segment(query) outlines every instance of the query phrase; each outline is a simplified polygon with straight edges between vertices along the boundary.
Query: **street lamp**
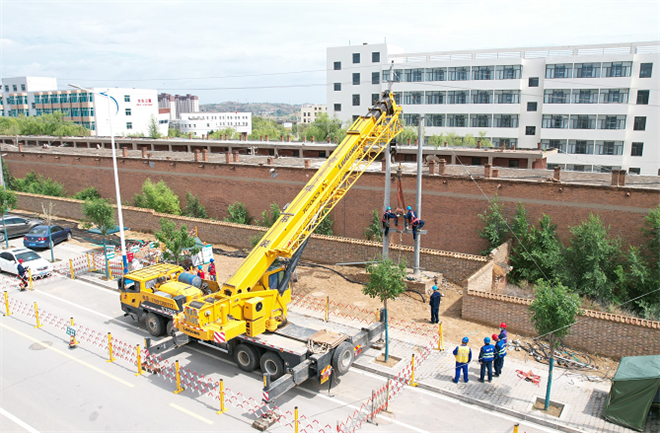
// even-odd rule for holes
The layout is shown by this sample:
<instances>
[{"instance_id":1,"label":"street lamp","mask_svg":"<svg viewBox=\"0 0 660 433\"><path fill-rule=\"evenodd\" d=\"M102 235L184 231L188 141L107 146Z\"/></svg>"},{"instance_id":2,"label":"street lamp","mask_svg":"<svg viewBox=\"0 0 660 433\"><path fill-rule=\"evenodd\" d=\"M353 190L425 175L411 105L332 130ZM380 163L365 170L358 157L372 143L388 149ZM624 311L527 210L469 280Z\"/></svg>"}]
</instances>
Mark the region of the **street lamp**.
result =
<instances>
[{"instance_id":1,"label":"street lamp","mask_svg":"<svg viewBox=\"0 0 660 433\"><path fill-rule=\"evenodd\" d=\"M105 92L96 93L107 98L108 104L108 118L111 141L114 178L116 194L116 201L118 212L118 219L120 235L121 249L124 273L128 273L128 266L125 242L121 198L118 176L115 142L112 127L112 117L118 114L119 108L117 100L113 97L109 95L109 89ZM95 93L93 91L74 84L69 84L69 86L78 89L91 93ZM114 115L111 115L112 107L111 101L114 102L116 109Z\"/></svg>"},{"instance_id":2,"label":"street lamp","mask_svg":"<svg viewBox=\"0 0 660 433\"><path fill-rule=\"evenodd\" d=\"M2 164L2 157L6 156L8 154L1 154L1 151L0 154L0 184L2 188L6 190L6 187L4 179L4 174ZM9 247L8 240L8 236L5 222L4 217L4 213L2 216L2 223L4 231L5 240L6 246L5 248L8 249Z\"/></svg>"}]
</instances>

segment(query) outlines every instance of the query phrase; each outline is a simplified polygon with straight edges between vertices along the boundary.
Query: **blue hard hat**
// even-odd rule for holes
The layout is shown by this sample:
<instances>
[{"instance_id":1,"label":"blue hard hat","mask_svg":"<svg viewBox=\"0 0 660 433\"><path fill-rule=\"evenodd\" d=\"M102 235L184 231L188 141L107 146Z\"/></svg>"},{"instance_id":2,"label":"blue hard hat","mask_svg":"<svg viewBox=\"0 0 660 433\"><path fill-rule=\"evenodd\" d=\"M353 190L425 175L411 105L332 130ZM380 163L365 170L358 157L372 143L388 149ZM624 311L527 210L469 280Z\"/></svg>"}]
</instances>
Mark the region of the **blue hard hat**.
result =
<instances>
[{"instance_id":1,"label":"blue hard hat","mask_svg":"<svg viewBox=\"0 0 660 433\"><path fill-rule=\"evenodd\" d=\"M200 265L198 265L198 269L200 269L201 271L202 267L201 265Z\"/></svg>"},{"instance_id":2,"label":"blue hard hat","mask_svg":"<svg viewBox=\"0 0 660 433\"><path fill-rule=\"evenodd\" d=\"M412 209L411 206L407 206L407 210L411 210Z\"/></svg>"},{"instance_id":3,"label":"blue hard hat","mask_svg":"<svg viewBox=\"0 0 660 433\"><path fill-rule=\"evenodd\" d=\"M438 287L434 285L433 287L432 285L432 290L438 290Z\"/></svg>"},{"instance_id":4,"label":"blue hard hat","mask_svg":"<svg viewBox=\"0 0 660 433\"><path fill-rule=\"evenodd\" d=\"M213 257L212 259L211 257L210 262L213 263L214 261Z\"/></svg>"},{"instance_id":5,"label":"blue hard hat","mask_svg":"<svg viewBox=\"0 0 660 433\"><path fill-rule=\"evenodd\" d=\"M463 343L467 343L469 342L469 338L467 337L463 337L462 341Z\"/></svg>"},{"instance_id":6,"label":"blue hard hat","mask_svg":"<svg viewBox=\"0 0 660 433\"><path fill-rule=\"evenodd\" d=\"M390 208L388 205L387 210L391 210L391 206Z\"/></svg>"},{"instance_id":7,"label":"blue hard hat","mask_svg":"<svg viewBox=\"0 0 660 433\"><path fill-rule=\"evenodd\" d=\"M488 337L487 337L485 338L484 339L484 343L489 344L491 341L492 340Z\"/></svg>"}]
</instances>

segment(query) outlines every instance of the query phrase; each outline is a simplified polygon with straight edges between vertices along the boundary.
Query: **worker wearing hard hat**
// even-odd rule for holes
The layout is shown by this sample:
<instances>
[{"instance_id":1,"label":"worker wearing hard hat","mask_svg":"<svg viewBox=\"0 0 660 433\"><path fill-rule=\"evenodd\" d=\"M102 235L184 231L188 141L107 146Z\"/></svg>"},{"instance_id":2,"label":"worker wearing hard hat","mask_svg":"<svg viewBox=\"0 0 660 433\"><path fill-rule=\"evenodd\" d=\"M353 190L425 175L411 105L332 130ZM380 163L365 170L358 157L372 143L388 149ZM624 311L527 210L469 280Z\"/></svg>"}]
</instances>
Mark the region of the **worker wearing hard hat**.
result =
<instances>
[{"instance_id":1,"label":"worker wearing hard hat","mask_svg":"<svg viewBox=\"0 0 660 433\"><path fill-rule=\"evenodd\" d=\"M508 343L508 334L506 329L507 327L506 323L502 322L499 327L500 333L498 336L498 340L504 341L503 342L503 344L505 349Z\"/></svg>"},{"instance_id":2,"label":"worker wearing hard hat","mask_svg":"<svg viewBox=\"0 0 660 433\"><path fill-rule=\"evenodd\" d=\"M494 376L497 377L501 374L504 361L504 357L506 356L506 347L503 341L499 339L498 335L494 334L492 337L494 342L496 342L495 347L495 357L493 367L494 365Z\"/></svg>"},{"instance_id":3,"label":"worker wearing hard hat","mask_svg":"<svg viewBox=\"0 0 660 433\"><path fill-rule=\"evenodd\" d=\"M439 308L441 300L441 294L437 286L435 284L432 288L432 293L430 297L430 301L429 303L431 310L431 324L435 324L439 323Z\"/></svg>"},{"instance_id":4,"label":"worker wearing hard hat","mask_svg":"<svg viewBox=\"0 0 660 433\"><path fill-rule=\"evenodd\" d=\"M408 205L406 214L404 217L406 224L412 228L413 235L413 239L416 240L417 232L419 230L425 225L425 222L418 218L416 212Z\"/></svg>"},{"instance_id":5,"label":"worker wearing hard hat","mask_svg":"<svg viewBox=\"0 0 660 433\"><path fill-rule=\"evenodd\" d=\"M488 336L484 340L484 344L481 348L479 356L479 361L481 365L480 370L480 377L479 381L484 383L485 374L487 369L488 375L488 382L492 382L492 376L493 372L492 370L494 357L495 347L491 344L491 340Z\"/></svg>"},{"instance_id":6,"label":"worker wearing hard hat","mask_svg":"<svg viewBox=\"0 0 660 433\"><path fill-rule=\"evenodd\" d=\"M388 236L389 231L391 223L390 222L391 219L396 219L397 215L396 214L392 212L391 207L387 207L382 217L382 226L384 230L383 236Z\"/></svg>"},{"instance_id":7,"label":"worker wearing hard hat","mask_svg":"<svg viewBox=\"0 0 660 433\"><path fill-rule=\"evenodd\" d=\"M460 376L462 370L463 373L464 382L468 383L468 371L467 366L472 358L472 354L471 350L467 345L469 341L468 337L464 337L460 346L456 347L453 353L456 359L455 372L456 370L455 377L453 380L454 383L458 383Z\"/></svg>"},{"instance_id":8,"label":"worker wearing hard hat","mask_svg":"<svg viewBox=\"0 0 660 433\"><path fill-rule=\"evenodd\" d=\"M210 261L208 268L208 272L209 276L212 281L217 281L217 276L215 263L213 258L211 258Z\"/></svg>"}]
</instances>

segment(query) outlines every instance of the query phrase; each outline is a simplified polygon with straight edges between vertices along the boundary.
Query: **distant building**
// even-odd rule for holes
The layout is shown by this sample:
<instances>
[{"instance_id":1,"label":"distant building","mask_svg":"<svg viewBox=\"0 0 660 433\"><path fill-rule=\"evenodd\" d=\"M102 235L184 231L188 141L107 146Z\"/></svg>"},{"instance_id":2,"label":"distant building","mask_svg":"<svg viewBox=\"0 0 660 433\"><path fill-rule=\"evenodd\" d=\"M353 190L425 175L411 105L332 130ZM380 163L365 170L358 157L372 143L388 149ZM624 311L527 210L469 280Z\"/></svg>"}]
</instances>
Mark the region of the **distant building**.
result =
<instances>
[{"instance_id":1,"label":"distant building","mask_svg":"<svg viewBox=\"0 0 660 433\"><path fill-rule=\"evenodd\" d=\"M178 119L181 113L194 113L199 112L199 101L197 96L188 94L184 96L180 95L172 95L165 93L158 94L158 100L159 108L170 108L170 121Z\"/></svg>"},{"instance_id":2,"label":"distant building","mask_svg":"<svg viewBox=\"0 0 660 433\"><path fill-rule=\"evenodd\" d=\"M226 112L222 113L218 112L214 113L210 112L199 112L195 113L180 113L179 129L182 133L200 137L209 133L228 128L233 128L239 133L245 134L249 135L252 131L251 120L252 113L246 112Z\"/></svg>"},{"instance_id":3,"label":"distant building","mask_svg":"<svg viewBox=\"0 0 660 433\"><path fill-rule=\"evenodd\" d=\"M57 79L52 77L16 77L2 79L2 97L0 104L3 108L0 114L6 117L31 116L39 116L59 111L64 113L66 119L91 130L94 136L110 136L109 118L111 119L113 134L121 136L142 133L146 134L152 117L160 121L157 103L157 93L155 89L114 88L99 87L91 88L92 93L80 89L57 90ZM118 113L115 114L116 106L108 104L106 98L96 95L100 92L106 92L117 101ZM168 125L159 123L160 133L167 134Z\"/></svg>"},{"instance_id":4,"label":"distant building","mask_svg":"<svg viewBox=\"0 0 660 433\"><path fill-rule=\"evenodd\" d=\"M306 124L314 122L316 120L316 116L321 113L327 113L327 105L304 104L301 108L301 123Z\"/></svg>"}]
</instances>

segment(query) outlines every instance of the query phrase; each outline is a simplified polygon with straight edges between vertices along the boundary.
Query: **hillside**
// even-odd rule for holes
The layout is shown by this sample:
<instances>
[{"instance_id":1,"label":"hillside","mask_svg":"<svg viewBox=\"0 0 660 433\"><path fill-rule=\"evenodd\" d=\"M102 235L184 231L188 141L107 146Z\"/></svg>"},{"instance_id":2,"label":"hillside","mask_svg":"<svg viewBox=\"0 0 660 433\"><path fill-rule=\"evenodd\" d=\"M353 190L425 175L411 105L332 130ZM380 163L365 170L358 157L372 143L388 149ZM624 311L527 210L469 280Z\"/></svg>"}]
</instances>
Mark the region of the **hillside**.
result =
<instances>
[{"instance_id":1,"label":"hillside","mask_svg":"<svg viewBox=\"0 0 660 433\"><path fill-rule=\"evenodd\" d=\"M296 105L281 103L244 103L229 101L210 104L200 104L200 112L229 112L233 111L246 112L251 112L253 116L256 116L278 120L294 120L299 116L301 105Z\"/></svg>"}]
</instances>

